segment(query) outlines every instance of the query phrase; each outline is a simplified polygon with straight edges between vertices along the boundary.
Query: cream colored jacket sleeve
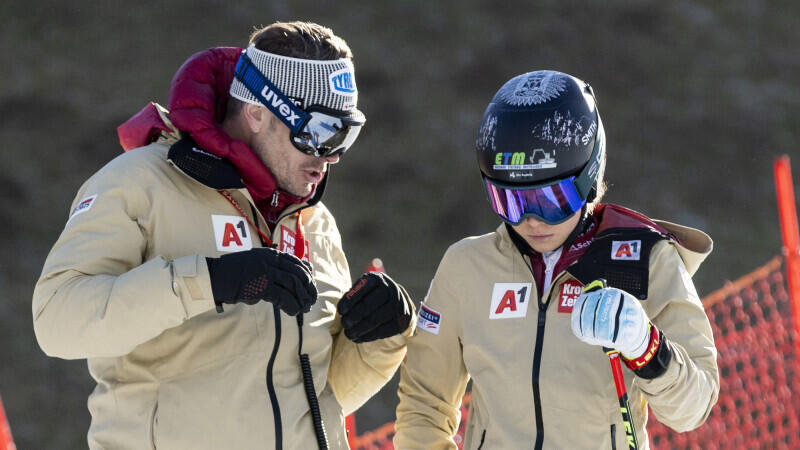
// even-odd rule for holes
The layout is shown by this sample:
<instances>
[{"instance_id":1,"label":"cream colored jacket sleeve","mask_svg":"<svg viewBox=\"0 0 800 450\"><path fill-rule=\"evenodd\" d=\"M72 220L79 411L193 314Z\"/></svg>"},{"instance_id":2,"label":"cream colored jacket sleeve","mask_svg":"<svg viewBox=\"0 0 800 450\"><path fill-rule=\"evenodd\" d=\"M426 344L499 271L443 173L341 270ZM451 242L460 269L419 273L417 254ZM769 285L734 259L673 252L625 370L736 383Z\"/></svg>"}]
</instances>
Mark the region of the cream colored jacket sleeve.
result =
<instances>
[{"instance_id":1,"label":"cream colored jacket sleeve","mask_svg":"<svg viewBox=\"0 0 800 450\"><path fill-rule=\"evenodd\" d=\"M393 376L406 354L406 348L407 340L415 328L415 320L413 320L408 329L402 334L388 338L359 344L354 343L346 337L341 326L338 314L331 329L334 334L334 347L329 375L329 381L345 415L352 413L360 407L370 398L378 392Z\"/></svg>"},{"instance_id":2,"label":"cream colored jacket sleeve","mask_svg":"<svg viewBox=\"0 0 800 450\"><path fill-rule=\"evenodd\" d=\"M345 414L355 411L380 390L393 376L406 353L406 341L413 331L416 322L415 313L409 327L405 333L393 337L360 344L353 343L345 336L341 323L341 317L335 311L336 305L341 297L350 287L349 267L342 247L341 238L333 217L328 210L318 204L314 209L315 218L321 224L312 237L321 255L325 256L314 259L315 277L320 299L328 302L334 317L330 329L333 341L331 361L328 373L328 381Z\"/></svg>"},{"instance_id":3,"label":"cream colored jacket sleeve","mask_svg":"<svg viewBox=\"0 0 800 450\"><path fill-rule=\"evenodd\" d=\"M455 289L449 283L460 278L454 271L452 261L457 258L452 246L445 255L433 280L424 304L439 313L441 318L438 334L418 329L415 335L410 339L407 360L402 365L398 394L400 401L397 409L396 432L393 445L399 449L457 449L453 439L460 422L460 407L469 377L463 361L462 353L459 299Z\"/></svg>"},{"instance_id":4,"label":"cream colored jacket sleeve","mask_svg":"<svg viewBox=\"0 0 800 450\"><path fill-rule=\"evenodd\" d=\"M649 289L652 294L649 300L643 303L652 322L663 331L672 351L672 359L665 373L651 380L636 378L635 382L644 394L650 407L660 422L679 432L687 431L696 428L704 422L717 400L719 389L719 376L716 358L717 354L711 327L691 278L690 270L695 271L689 259L689 270L674 246L664 241L654 246L651 257L651 272Z\"/></svg>"},{"instance_id":5,"label":"cream colored jacket sleeve","mask_svg":"<svg viewBox=\"0 0 800 450\"><path fill-rule=\"evenodd\" d=\"M41 347L47 355L69 359L121 356L128 353L138 345L155 337L167 329L179 325L187 319L214 307L205 259L199 255L188 255L172 260L156 257L146 261L142 260L149 238L139 221L149 216L147 196L141 186L146 186L148 174L135 168L124 169L115 164L118 158L88 180L80 190L72 206L73 212L78 203L95 196L88 207L72 214L59 238L47 258L40 278L34 290L32 308L35 334Z\"/></svg>"}]
</instances>

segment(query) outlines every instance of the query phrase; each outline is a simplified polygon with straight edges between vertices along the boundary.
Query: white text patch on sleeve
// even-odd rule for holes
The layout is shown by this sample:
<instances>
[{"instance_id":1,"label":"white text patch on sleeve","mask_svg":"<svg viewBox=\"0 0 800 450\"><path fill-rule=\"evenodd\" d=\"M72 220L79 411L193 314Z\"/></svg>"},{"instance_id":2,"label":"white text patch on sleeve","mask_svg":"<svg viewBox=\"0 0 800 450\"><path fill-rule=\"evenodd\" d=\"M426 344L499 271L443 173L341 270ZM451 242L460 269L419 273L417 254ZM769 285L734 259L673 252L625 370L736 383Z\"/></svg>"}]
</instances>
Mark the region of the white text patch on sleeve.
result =
<instances>
[{"instance_id":1,"label":"white text patch on sleeve","mask_svg":"<svg viewBox=\"0 0 800 450\"><path fill-rule=\"evenodd\" d=\"M70 215L69 220L78 215L89 210L98 196L99 195L95 194L85 198L79 202L73 210Z\"/></svg>"},{"instance_id":2,"label":"white text patch on sleeve","mask_svg":"<svg viewBox=\"0 0 800 450\"><path fill-rule=\"evenodd\" d=\"M430 308L423 303L420 306L420 311L418 317L418 322L417 327L430 333L438 335L442 317L440 313Z\"/></svg>"}]
</instances>

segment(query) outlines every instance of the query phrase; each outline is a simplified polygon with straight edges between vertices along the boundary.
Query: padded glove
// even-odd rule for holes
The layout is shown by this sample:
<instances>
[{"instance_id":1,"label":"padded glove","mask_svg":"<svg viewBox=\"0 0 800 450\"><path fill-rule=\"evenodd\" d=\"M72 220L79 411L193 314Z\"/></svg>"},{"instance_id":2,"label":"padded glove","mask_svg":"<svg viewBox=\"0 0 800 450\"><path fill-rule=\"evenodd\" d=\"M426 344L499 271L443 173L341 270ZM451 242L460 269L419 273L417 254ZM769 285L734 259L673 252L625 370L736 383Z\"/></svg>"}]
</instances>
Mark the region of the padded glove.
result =
<instances>
[{"instance_id":1,"label":"padded glove","mask_svg":"<svg viewBox=\"0 0 800 450\"><path fill-rule=\"evenodd\" d=\"M619 351L627 359L632 360L640 357L645 353L650 342L651 326L649 319L638 300L633 296L622 290L614 288L601 288L595 290L585 291L575 302L571 316L571 327L574 335L584 342L593 345L601 346Z\"/></svg>"},{"instance_id":2,"label":"padded glove","mask_svg":"<svg viewBox=\"0 0 800 450\"><path fill-rule=\"evenodd\" d=\"M411 300L404 288L395 282L385 273L372 272L363 275L356 281L352 287L340 300L337 307L338 312L342 317L341 321L346 335L351 341L358 343L368 342L393 336L401 333L408 329L411 321L413 308Z\"/></svg>"},{"instance_id":3,"label":"padded glove","mask_svg":"<svg viewBox=\"0 0 800 450\"><path fill-rule=\"evenodd\" d=\"M288 315L292 316L309 311L317 299L317 292L312 273L308 266L293 255L266 247L226 254L218 258L206 258L208 266L213 294L218 312L222 312L221 304L225 303L229 304L242 303L252 305L262 300L275 304Z\"/></svg>"}]
</instances>

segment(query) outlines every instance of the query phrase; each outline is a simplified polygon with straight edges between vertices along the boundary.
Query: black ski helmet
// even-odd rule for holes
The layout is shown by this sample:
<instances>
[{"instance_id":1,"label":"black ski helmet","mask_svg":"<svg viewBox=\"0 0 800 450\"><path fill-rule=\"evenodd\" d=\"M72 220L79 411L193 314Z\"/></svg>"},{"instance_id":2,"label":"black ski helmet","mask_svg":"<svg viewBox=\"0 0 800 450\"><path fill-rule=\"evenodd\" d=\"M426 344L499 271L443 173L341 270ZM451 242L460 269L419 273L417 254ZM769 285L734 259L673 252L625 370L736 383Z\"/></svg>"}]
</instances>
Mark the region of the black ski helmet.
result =
<instances>
[{"instance_id":1,"label":"black ski helmet","mask_svg":"<svg viewBox=\"0 0 800 450\"><path fill-rule=\"evenodd\" d=\"M504 84L490 102L483 116L476 141L478 164L484 179L499 185L522 187L534 187L576 175L576 187L583 200L592 201L591 193L602 176L605 160L605 135L592 89L587 83L570 75L556 71L542 70L518 75ZM590 169L580 177L584 168Z\"/></svg>"}]
</instances>

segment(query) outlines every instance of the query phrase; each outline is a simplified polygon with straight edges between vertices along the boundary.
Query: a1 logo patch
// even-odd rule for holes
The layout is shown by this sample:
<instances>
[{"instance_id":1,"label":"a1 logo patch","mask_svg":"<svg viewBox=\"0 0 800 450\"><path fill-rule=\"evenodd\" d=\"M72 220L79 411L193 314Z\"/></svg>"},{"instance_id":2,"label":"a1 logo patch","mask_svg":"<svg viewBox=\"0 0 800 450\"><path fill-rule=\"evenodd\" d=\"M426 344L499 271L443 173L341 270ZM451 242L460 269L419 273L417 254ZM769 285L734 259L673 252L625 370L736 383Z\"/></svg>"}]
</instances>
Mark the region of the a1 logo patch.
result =
<instances>
[{"instance_id":1,"label":"a1 logo patch","mask_svg":"<svg viewBox=\"0 0 800 450\"><path fill-rule=\"evenodd\" d=\"M212 215L212 222L217 250L227 252L234 252L248 250L252 248L252 242L246 221L242 216Z\"/></svg>"},{"instance_id":2,"label":"a1 logo patch","mask_svg":"<svg viewBox=\"0 0 800 450\"><path fill-rule=\"evenodd\" d=\"M630 241L612 241L611 254L611 260L632 260L637 261L640 259L641 245L641 240L634 240Z\"/></svg>"},{"instance_id":3,"label":"a1 logo patch","mask_svg":"<svg viewBox=\"0 0 800 450\"><path fill-rule=\"evenodd\" d=\"M501 319L525 317L529 303L532 283L494 283L489 315L489 319Z\"/></svg>"},{"instance_id":4,"label":"a1 logo patch","mask_svg":"<svg viewBox=\"0 0 800 450\"><path fill-rule=\"evenodd\" d=\"M566 280L561 286L558 301L558 313L571 313L573 309L575 302L582 293L583 291L583 285L576 280Z\"/></svg>"}]
</instances>

